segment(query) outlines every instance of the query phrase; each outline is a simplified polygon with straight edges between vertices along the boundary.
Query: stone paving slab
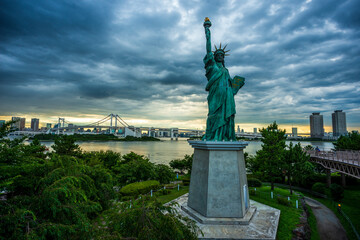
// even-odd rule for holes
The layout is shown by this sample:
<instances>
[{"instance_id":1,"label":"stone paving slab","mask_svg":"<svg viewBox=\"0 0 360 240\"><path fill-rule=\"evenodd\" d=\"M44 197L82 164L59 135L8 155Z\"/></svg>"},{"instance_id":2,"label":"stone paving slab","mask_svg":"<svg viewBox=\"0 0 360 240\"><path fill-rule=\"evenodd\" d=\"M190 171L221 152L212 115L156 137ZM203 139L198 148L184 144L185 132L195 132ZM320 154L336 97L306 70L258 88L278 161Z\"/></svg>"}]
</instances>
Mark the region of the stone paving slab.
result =
<instances>
[{"instance_id":1,"label":"stone paving slab","mask_svg":"<svg viewBox=\"0 0 360 240\"><path fill-rule=\"evenodd\" d=\"M270 207L252 200L250 202L251 207L256 207L256 211L255 211L251 220L248 225L240 225L204 224L198 222L184 211L181 208L182 205L187 205L188 194L185 194L174 200L171 202L175 202L179 205L175 206L175 207L179 214L188 217L196 222L199 228L200 228L204 235L199 234L198 238L206 240L253 240L257 239L264 240L275 240L280 216L280 210Z\"/></svg>"}]
</instances>

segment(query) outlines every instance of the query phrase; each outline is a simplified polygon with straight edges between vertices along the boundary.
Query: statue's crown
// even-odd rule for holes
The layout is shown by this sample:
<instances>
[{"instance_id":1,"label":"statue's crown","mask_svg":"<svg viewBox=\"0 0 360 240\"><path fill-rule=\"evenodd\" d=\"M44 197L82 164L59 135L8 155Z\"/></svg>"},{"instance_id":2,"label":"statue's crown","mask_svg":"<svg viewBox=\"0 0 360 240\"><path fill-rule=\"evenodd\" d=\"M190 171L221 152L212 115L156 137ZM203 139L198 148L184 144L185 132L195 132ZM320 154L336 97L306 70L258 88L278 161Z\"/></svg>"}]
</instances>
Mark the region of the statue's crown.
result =
<instances>
[{"instance_id":1,"label":"statue's crown","mask_svg":"<svg viewBox=\"0 0 360 240\"><path fill-rule=\"evenodd\" d=\"M231 55L226 53L230 51L230 50L225 51L225 50L227 46L227 43L222 49L221 46L221 42L218 49L216 46L217 45L214 45L215 49L215 51L213 51L215 57L217 55L215 54L221 53L225 55L223 56L227 56Z\"/></svg>"}]
</instances>

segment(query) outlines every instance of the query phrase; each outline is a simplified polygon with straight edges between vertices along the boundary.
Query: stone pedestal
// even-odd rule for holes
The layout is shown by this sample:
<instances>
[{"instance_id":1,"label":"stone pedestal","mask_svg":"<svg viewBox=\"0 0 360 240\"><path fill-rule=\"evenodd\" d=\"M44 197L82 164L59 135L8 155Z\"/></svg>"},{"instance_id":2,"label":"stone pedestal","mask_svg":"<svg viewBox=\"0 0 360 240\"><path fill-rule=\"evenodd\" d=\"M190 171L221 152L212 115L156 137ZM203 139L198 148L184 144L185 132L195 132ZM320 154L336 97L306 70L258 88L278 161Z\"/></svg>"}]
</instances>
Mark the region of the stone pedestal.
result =
<instances>
[{"instance_id":1,"label":"stone pedestal","mask_svg":"<svg viewBox=\"0 0 360 240\"><path fill-rule=\"evenodd\" d=\"M195 149L194 154L191 177L189 193L182 196L174 200L169 204L176 202L176 208L179 214L187 217L195 221L201 232L198 233L198 239L209 240L248 240L252 239L271 240L275 240L280 214L280 210L275 209L253 201L250 202L246 174L243 150L248 144L245 142L221 142L199 141L189 141L189 144Z\"/></svg>"},{"instance_id":2,"label":"stone pedestal","mask_svg":"<svg viewBox=\"0 0 360 240\"><path fill-rule=\"evenodd\" d=\"M191 177L188 201L186 206L181 206L185 211L199 221L199 219L203 219L211 224L211 219L218 223L217 218L224 224L248 224L252 216L256 209L250 209L249 194L247 182L243 150L248 144L245 142L225 142L203 141L188 141L191 146L195 149L194 154Z\"/></svg>"}]
</instances>

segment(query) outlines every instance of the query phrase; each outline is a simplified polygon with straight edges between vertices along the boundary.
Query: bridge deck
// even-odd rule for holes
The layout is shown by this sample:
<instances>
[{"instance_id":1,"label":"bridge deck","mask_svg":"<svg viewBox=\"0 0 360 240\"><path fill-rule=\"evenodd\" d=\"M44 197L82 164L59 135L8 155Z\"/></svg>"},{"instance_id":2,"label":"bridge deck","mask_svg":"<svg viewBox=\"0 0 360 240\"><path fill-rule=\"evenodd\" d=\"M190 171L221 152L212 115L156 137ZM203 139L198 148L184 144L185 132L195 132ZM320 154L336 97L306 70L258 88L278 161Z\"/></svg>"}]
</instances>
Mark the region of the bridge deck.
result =
<instances>
[{"instance_id":1,"label":"bridge deck","mask_svg":"<svg viewBox=\"0 0 360 240\"><path fill-rule=\"evenodd\" d=\"M334 152L330 151L331 152L323 151L307 151L311 158L311 161L319 164L328 169L334 170L353 177L360 179L360 151L338 151Z\"/></svg>"}]
</instances>

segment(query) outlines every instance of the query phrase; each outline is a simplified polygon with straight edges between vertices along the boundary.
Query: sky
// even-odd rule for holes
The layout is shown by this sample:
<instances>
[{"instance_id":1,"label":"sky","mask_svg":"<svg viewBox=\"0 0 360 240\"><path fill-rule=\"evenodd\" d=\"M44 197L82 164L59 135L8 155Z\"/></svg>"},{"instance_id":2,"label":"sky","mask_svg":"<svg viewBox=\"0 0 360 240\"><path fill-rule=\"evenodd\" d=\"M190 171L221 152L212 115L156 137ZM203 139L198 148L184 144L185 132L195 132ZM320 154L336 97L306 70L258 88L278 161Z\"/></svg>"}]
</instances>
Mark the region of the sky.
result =
<instances>
[{"instance_id":1,"label":"sky","mask_svg":"<svg viewBox=\"0 0 360 240\"><path fill-rule=\"evenodd\" d=\"M78 125L97 121L111 113L119 114L128 124L138 126L171 127L204 129L208 110L207 105L206 79L203 58L206 52L203 22L206 16L212 21L211 36L213 44L228 44L230 56L225 57L225 64L233 78L236 74L245 78L245 85L235 97L236 111L235 123L249 132L254 127L264 127L275 121L283 128L288 130L297 126L299 132L309 132L309 116L313 112L320 112L324 117L325 131L331 131L331 113L340 108L346 113L348 130L360 129L360 14L360 0L257 1L253 0L205 1L165 1L121 1L85 0L81 1L19 0L1 0L0 8L0 119L8 120L13 116L26 117L28 126L31 118L39 118L42 126L49 122L56 123L59 116Z\"/></svg>"}]
</instances>

